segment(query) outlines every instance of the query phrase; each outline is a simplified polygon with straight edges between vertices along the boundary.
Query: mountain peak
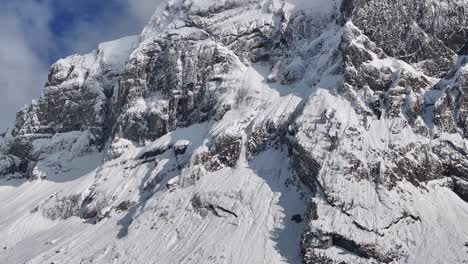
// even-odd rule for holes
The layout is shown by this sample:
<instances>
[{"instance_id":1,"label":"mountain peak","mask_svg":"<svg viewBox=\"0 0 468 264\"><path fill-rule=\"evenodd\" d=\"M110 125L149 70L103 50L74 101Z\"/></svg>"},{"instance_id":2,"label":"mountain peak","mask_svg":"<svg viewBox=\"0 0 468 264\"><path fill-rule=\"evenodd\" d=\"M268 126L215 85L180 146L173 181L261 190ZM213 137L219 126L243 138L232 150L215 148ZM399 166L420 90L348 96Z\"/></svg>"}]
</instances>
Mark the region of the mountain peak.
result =
<instances>
[{"instance_id":1,"label":"mountain peak","mask_svg":"<svg viewBox=\"0 0 468 264\"><path fill-rule=\"evenodd\" d=\"M0 236L6 237L0 259L10 263L73 263L77 261L88 263L398 263L462 263L468 259L466 252L468 208L467 104L468 74L466 56L461 52L466 44L468 18L466 1L376 1L228 0L224 1L174 0L157 10L141 34L101 44L96 51L86 55L75 55L54 63L42 96L18 114L15 128L0 137L0 200L5 201L0 213Z\"/></svg>"}]
</instances>

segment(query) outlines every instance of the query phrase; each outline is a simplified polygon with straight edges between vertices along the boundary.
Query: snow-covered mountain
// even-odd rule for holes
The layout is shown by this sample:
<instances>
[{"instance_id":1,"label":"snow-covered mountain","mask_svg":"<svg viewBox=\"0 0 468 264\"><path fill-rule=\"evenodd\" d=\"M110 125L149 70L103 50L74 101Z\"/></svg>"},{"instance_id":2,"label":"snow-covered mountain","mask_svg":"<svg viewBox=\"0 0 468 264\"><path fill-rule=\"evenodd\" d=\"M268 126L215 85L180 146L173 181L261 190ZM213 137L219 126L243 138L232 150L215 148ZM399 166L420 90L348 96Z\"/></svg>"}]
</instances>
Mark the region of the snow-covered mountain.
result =
<instances>
[{"instance_id":1,"label":"snow-covered mountain","mask_svg":"<svg viewBox=\"0 0 468 264\"><path fill-rule=\"evenodd\" d=\"M16 126L0 136L0 263L404 263L468 263L468 2L464 0L173 0L156 12L141 34L101 44L96 51L82 56L76 55L58 61L51 69L42 97L18 113Z\"/></svg>"}]
</instances>

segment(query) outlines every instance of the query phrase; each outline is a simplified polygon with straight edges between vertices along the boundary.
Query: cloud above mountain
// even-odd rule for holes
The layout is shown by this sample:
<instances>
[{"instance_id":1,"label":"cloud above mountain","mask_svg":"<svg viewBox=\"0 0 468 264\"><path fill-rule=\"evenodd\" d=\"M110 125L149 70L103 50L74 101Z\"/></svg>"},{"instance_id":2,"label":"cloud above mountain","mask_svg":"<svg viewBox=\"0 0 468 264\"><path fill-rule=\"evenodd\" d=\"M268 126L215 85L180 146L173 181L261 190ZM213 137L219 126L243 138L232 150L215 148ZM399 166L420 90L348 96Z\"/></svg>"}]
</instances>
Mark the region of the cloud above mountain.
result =
<instances>
[{"instance_id":1,"label":"cloud above mountain","mask_svg":"<svg viewBox=\"0 0 468 264\"><path fill-rule=\"evenodd\" d=\"M164 0L109 0L105 1L85 0L78 1L72 0L0 0L0 33L2 37L0 43L0 111L0 132L13 124L16 112L24 105L30 103L31 99L39 97L51 63L62 57L76 53L86 53L96 48L98 43L120 37L139 33L155 9Z\"/></svg>"}]
</instances>

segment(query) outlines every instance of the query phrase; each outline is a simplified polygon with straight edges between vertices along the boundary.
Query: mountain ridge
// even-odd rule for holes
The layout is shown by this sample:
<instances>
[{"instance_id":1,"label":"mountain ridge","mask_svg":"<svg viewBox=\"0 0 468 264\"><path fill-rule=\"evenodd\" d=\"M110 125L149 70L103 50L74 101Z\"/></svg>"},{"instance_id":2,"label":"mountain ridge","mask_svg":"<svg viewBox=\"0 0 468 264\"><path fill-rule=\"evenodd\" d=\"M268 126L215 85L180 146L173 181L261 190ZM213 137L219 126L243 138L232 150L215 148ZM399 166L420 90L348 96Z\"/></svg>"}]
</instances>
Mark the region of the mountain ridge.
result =
<instances>
[{"instance_id":1,"label":"mountain ridge","mask_svg":"<svg viewBox=\"0 0 468 264\"><path fill-rule=\"evenodd\" d=\"M468 87L468 57L462 55L468 36L468 3L464 1L381 1L367 0L319 1L241 0L225 1L177 0L158 10L140 35L101 44L96 52L68 57L53 65L42 97L18 113L16 126L0 138L0 199L5 201L0 226L6 249L0 252L0 258L10 263L281 263L463 263L467 261L468 228L463 223L468 217L468 163L465 91Z\"/></svg>"}]
</instances>

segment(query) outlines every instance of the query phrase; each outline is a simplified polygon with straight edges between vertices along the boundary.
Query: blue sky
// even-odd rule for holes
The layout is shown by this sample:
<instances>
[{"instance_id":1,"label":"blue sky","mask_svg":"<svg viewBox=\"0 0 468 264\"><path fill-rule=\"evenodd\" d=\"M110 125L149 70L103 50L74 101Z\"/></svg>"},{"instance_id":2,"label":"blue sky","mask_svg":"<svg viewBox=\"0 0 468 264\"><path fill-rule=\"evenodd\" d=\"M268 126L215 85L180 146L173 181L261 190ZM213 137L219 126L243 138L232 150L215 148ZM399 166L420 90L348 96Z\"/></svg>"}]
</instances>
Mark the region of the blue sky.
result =
<instances>
[{"instance_id":1,"label":"blue sky","mask_svg":"<svg viewBox=\"0 0 468 264\"><path fill-rule=\"evenodd\" d=\"M111 19L118 16L125 16L125 7L121 2L112 0L105 1L87 0L63 0L56 1L51 6L52 15L49 22L50 30L56 40L56 47L50 47L49 60L52 62L67 54L76 52L75 47L69 44L70 41L77 41L76 29L84 23L92 24L101 27L108 26ZM140 29L138 23L131 21L128 28L118 28L117 31L107 31L102 39L118 37L125 34L134 34ZM91 41L83 44L84 46L96 44ZM81 49L87 49L85 47Z\"/></svg>"},{"instance_id":2,"label":"blue sky","mask_svg":"<svg viewBox=\"0 0 468 264\"><path fill-rule=\"evenodd\" d=\"M0 132L13 124L15 114L21 107L40 95L47 76L50 65L60 58L76 53L83 54L94 50L100 42L106 41L129 35L139 34L145 24L161 0L0 0L0 112Z\"/></svg>"}]
</instances>

